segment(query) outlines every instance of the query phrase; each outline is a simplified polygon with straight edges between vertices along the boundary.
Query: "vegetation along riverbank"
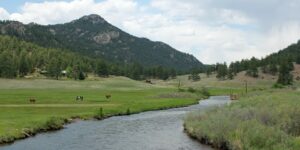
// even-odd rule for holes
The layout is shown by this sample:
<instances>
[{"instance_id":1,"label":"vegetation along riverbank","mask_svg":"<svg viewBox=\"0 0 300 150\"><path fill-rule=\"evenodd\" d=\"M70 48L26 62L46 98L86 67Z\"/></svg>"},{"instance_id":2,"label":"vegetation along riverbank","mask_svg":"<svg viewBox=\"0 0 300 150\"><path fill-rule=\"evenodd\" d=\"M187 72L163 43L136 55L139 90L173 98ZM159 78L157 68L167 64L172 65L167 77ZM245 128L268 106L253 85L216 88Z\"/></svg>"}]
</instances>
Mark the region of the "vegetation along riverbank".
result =
<instances>
[{"instance_id":1,"label":"vegetation along riverbank","mask_svg":"<svg viewBox=\"0 0 300 150\"><path fill-rule=\"evenodd\" d=\"M193 112L188 115L185 120L185 129L190 136L205 144L209 144L218 149L224 149L243 150L250 149L295 150L300 149L300 125L300 112L299 108L300 104L299 100L300 96L299 90L286 89L282 90L270 90L250 93L249 95L242 97L240 101L232 104L232 105L214 109L204 112Z\"/></svg>"}]
</instances>

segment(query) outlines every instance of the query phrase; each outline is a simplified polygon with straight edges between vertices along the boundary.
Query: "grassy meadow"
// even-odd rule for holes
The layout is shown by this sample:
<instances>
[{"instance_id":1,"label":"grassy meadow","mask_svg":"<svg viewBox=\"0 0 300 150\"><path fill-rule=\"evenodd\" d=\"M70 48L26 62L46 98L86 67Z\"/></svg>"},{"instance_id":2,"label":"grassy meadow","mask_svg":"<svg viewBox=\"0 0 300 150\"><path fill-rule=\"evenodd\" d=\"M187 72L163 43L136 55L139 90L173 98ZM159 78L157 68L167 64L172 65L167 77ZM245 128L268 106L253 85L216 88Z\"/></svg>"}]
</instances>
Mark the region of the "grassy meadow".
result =
<instances>
[{"instance_id":1,"label":"grassy meadow","mask_svg":"<svg viewBox=\"0 0 300 150\"><path fill-rule=\"evenodd\" d=\"M18 80L0 79L0 143L12 142L16 139L26 137L41 131L45 131L49 130L58 129L71 118L76 118L89 119L94 117L98 118L102 118L110 116L135 113L144 111L162 109L190 105L198 102L202 95L185 92L178 92L177 88L171 85L153 84L148 84L141 81L136 81L123 77L114 77L110 78L99 78L82 81L63 80L31 79L22 79ZM76 96L84 96L84 101L78 101L75 100ZM30 103L29 98L37 99L35 103ZM111 95L111 99L106 99L105 95Z\"/></svg>"},{"instance_id":2,"label":"grassy meadow","mask_svg":"<svg viewBox=\"0 0 300 150\"><path fill-rule=\"evenodd\" d=\"M153 80L153 84L148 84L142 81L136 81L123 77L97 78L89 78L84 81L37 79L0 79L0 143L4 143L13 142L14 140L27 137L39 132L59 129L72 118L88 119L93 118L103 119L103 118L116 115L123 115L145 111L163 109L174 107L186 106L197 103L199 99L204 98L204 94L200 92L203 88L207 89L211 95L228 95L232 93L240 95L240 100L233 103L232 105L221 108L212 109L206 112L194 112L188 115L185 121L185 128L189 134L204 143L213 145L214 147L236 149L292 149L299 148L300 142L299 120L300 112L298 109L300 105L299 82L295 83L294 88L282 89L273 89L272 86L275 82L274 78L255 79L239 75L233 80L219 81L214 76L208 77L201 73L201 80L196 82L189 81L187 76L180 76L175 79L165 81L159 80ZM75 100L76 96L84 96L84 101L78 101ZM29 102L29 98L35 98L36 102L33 104ZM111 95L111 99L106 99L105 95ZM178 90L179 81L181 91ZM248 91L246 94L246 82ZM188 91L192 88L194 92Z\"/></svg>"},{"instance_id":3,"label":"grassy meadow","mask_svg":"<svg viewBox=\"0 0 300 150\"><path fill-rule=\"evenodd\" d=\"M239 101L235 102L231 105L219 108L215 108L205 112L193 112L188 115L185 120L185 128L188 133L189 134L203 143L208 144L220 149L245 150L258 150L262 149L267 150L296 150L300 149L300 91L296 89L269 89L262 91L253 91L242 97Z\"/></svg>"}]
</instances>

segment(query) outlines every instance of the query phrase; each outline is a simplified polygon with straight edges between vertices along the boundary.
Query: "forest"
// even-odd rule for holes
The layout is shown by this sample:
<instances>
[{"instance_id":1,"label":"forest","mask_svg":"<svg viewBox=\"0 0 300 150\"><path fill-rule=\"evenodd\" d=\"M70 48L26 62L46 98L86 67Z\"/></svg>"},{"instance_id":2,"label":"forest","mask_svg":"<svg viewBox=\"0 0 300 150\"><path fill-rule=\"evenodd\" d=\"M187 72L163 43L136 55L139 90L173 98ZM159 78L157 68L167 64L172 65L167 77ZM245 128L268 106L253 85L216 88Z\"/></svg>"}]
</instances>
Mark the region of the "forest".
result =
<instances>
[{"instance_id":1,"label":"forest","mask_svg":"<svg viewBox=\"0 0 300 150\"><path fill-rule=\"evenodd\" d=\"M119 64L110 62L97 58L92 58L85 56L63 49L44 48L31 43L26 42L18 39L14 37L4 36L0 36L0 77L5 78L21 78L25 76L36 72L44 75L50 78L58 79L63 76L76 80L83 80L87 77L88 73L92 73L99 76L103 77L107 77L110 75L121 76L125 76L136 80L140 80L148 78L155 78L164 80L169 78L175 77L177 73L175 69L167 68L161 66L145 67L137 63L123 64Z\"/></svg>"},{"instance_id":2,"label":"forest","mask_svg":"<svg viewBox=\"0 0 300 150\"><path fill-rule=\"evenodd\" d=\"M278 76L278 80L277 83L281 85L292 85L294 76L290 72L294 70L294 63L300 64L300 40L297 44L293 44L277 53L274 53L264 58L260 59L253 57L250 59L245 59L238 61L232 62L228 66L226 62L222 63L218 63L214 65L206 65L205 70L206 75L209 76L214 72L216 72L216 77L221 80L227 80L225 79L232 80L239 72L246 71L245 75L255 78L259 77L259 70L263 73L272 75L273 76ZM203 70L199 70L198 72L203 72Z\"/></svg>"}]
</instances>

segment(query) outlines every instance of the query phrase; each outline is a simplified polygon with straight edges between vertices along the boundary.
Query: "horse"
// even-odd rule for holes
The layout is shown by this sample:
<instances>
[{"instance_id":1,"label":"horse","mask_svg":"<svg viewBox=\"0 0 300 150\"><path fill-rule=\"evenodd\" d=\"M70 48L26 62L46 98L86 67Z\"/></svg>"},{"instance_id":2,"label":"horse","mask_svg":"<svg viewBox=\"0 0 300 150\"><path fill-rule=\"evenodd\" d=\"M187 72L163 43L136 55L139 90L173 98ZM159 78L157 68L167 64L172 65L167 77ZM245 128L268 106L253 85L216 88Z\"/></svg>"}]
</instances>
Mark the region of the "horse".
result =
<instances>
[{"instance_id":1,"label":"horse","mask_svg":"<svg viewBox=\"0 0 300 150\"><path fill-rule=\"evenodd\" d=\"M153 84L151 80L147 79L145 82L149 84Z\"/></svg>"},{"instance_id":2,"label":"horse","mask_svg":"<svg viewBox=\"0 0 300 150\"><path fill-rule=\"evenodd\" d=\"M111 97L111 95L109 94L107 94L105 95L106 99L110 99Z\"/></svg>"},{"instance_id":3,"label":"horse","mask_svg":"<svg viewBox=\"0 0 300 150\"><path fill-rule=\"evenodd\" d=\"M35 103L36 101L36 99L34 98L30 98L29 101L31 103Z\"/></svg>"}]
</instances>

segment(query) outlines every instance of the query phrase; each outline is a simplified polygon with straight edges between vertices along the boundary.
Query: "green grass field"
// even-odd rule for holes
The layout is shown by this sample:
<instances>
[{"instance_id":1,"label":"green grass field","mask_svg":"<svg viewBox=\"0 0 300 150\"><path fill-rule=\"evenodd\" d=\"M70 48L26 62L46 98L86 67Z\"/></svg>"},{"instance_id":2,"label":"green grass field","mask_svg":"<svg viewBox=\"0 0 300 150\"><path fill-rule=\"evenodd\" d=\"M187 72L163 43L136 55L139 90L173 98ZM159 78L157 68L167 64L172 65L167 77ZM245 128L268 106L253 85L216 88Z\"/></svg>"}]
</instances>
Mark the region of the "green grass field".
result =
<instances>
[{"instance_id":1,"label":"green grass field","mask_svg":"<svg viewBox=\"0 0 300 150\"><path fill-rule=\"evenodd\" d=\"M140 112L144 111L162 109L190 105L196 103L202 96L198 94L187 93L185 92L178 93L176 88L170 85L154 84L147 84L143 82L135 81L122 77L115 77L111 78L83 81L72 81L64 80L60 81L52 80L16 80L0 79L0 143L10 142L17 138L23 138L27 134L54 128L60 128L64 121L62 120L74 117L78 118L87 119L100 116L100 108L104 109L102 115L109 116L123 114ZM76 101L75 96L83 96L85 101ZM29 102L29 98L35 98L36 102L33 104ZM106 99L107 93L113 97Z\"/></svg>"},{"instance_id":2,"label":"green grass field","mask_svg":"<svg viewBox=\"0 0 300 150\"><path fill-rule=\"evenodd\" d=\"M213 76L208 78L201 74L202 81L194 82L187 80L187 76L180 76L176 79L166 81L154 80L154 84L147 84L141 81L136 81L123 77L99 78L90 78L85 81L34 79L18 79L12 80L4 79L0 79L0 143L12 142L16 139L23 138L29 135L43 131L58 129L71 118L78 118L85 119L106 117L116 115L123 115L145 111L190 105L199 102L197 101L205 96L198 92L204 87L208 89L211 95L227 95L234 93L241 96L242 100L230 106L210 111L204 114L200 113L194 113L188 117L185 123L188 130L192 135L198 138L204 137L213 141L212 144L222 145L224 141L231 146L238 149L249 148L260 148L273 145L273 148L281 148L292 149L291 145L296 147L300 138L285 131L279 128L284 127L293 129L297 127L298 121L294 124L296 127L283 124L283 121L290 121L294 119L293 111L284 112L283 110L295 110L299 105L300 91L290 90L276 90L271 88L274 82L273 80L251 79L239 79L223 81L219 81ZM260 139L260 136L267 138L266 136L271 137L271 141L256 143L255 139ZM271 124L264 124L260 122L261 118L271 120ZM85 101L76 101L75 96L83 96ZM187 92L188 88L194 88L197 92L193 93ZM179 80L181 84L180 88L186 92L178 92L178 84ZM29 102L29 98L35 98L36 102L33 104ZM245 86L245 81L247 81L248 92L246 95ZM236 118L241 115L246 115L246 119ZM104 96L108 94L112 96L109 100ZM251 147L254 144L262 147ZM299 87L299 83L295 83L295 87ZM247 114L251 110L254 115ZM283 111L285 116L279 116ZM284 142L276 145L280 140ZM242 141L237 140L243 136ZM289 120L279 119L279 118L286 118ZM100 110L102 107L102 114Z\"/></svg>"},{"instance_id":3,"label":"green grass field","mask_svg":"<svg viewBox=\"0 0 300 150\"><path fill-rule=\"evenodd\" d=\"M257 150L261 149L270 150L296 150L300 149L300 91L291 89L271 90L251 92L249 95L244 96L240 101L236 102L229 106L213 109L206 112L194 112L188 115L185 121L185 127L190 135L205 143L210 144L218 148L226 147L230 149L239 150L249 149Z\"/></svg>"}]
</instances>

